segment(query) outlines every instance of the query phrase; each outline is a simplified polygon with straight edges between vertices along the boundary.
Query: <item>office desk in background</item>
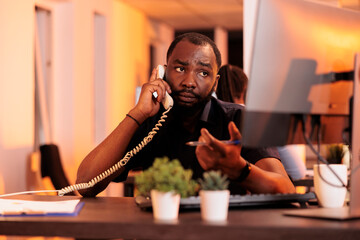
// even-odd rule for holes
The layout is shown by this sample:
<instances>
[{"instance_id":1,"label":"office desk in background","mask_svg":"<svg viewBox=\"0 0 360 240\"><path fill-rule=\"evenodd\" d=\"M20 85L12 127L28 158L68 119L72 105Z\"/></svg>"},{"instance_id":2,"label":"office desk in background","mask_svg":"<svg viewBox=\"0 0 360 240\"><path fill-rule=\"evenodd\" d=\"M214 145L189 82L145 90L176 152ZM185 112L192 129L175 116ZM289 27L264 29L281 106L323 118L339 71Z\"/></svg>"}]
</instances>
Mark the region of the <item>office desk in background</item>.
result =
<instances>
[{"instance_id":1,"label":"office desk in background","mask_svg":"<svg viewBox=\"0 0 360 240\"><path fill-rule=\"evenodd\" d=\"M83 198L85 204L78 216L72 217L0 217L0 235L41 236L52 236L71 237L79 239L112 239L116 238L135 239L240 239L302 239L327 239L358 239L360 235L360 220L342 221L311 219L285 216L281 213L286 209L258 209L248 208L230 209L227 223L207 223L202 221L199 211L180 212L178 223L163 223L154 221L152 212L143 211L136 206L134 198L126 197L99 197L97 198ZM21 196L33 200L47 200L74 199L74 196L63 197L51 196Z\"/></svg>"}]
</instances>

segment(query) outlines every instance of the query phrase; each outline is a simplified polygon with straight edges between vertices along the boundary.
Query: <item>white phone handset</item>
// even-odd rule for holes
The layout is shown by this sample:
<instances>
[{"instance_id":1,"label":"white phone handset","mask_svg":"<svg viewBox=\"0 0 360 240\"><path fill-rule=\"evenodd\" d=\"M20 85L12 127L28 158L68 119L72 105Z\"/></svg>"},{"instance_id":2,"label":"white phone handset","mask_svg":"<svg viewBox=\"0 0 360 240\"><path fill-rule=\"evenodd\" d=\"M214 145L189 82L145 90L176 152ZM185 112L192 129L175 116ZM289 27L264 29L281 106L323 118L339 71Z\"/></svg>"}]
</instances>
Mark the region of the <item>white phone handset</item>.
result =
<instances>
[{"instance_id":1,"label":"white phone handset","mask_svg":"<svg viewBox=\"0 0 360 240\"><path fill-rule=\"evenodd\" d=\"M173 106L173 100L170 95L169 95L167 91L165 94L165 97L162 102L163 105L166 110ZM165 71L165 69L163 65L158 65L157 68L157 78L159 78L164 79ZM157 97L157 93L154 92L154 96L155 98Z\"/></svg>"}]
</instances>

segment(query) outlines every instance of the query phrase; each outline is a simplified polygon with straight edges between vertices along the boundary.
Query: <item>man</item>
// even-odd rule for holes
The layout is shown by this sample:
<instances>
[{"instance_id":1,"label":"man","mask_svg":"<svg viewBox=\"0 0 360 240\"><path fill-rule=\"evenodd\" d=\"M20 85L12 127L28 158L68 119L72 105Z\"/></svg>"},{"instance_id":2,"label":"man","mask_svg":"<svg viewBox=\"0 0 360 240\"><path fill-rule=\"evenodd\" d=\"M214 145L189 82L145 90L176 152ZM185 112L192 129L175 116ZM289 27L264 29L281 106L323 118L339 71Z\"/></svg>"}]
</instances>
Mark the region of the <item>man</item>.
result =
<instances>
[{"instance_id":1,"label":"man","mask_svg":"<svg viewBox=\"0 0 360 240\"><path fill-rule=\"evenodd\" d=\"M154 158L166 156L172 159L178 158L184 167L193 169L195 179L201 177L204 170L213 169L220 169L227 174L234 184L239 186L234 187L232 193L239 189L239 193L252 192L294 192L294 188L279 160L276 152L264 150L242 149L240 145L224 145L216 139L240 139L241 135L237 129L240 125L242 107L235 104L223 103L211 97L216 88L219 77L217 73L221 65L221 57L219 51L213 41L203 35L195 33L189 33L177 37L170 46L167 55L167 64L165 74L166 81L156 78L156 71L154 70L148 83L144 84L137 104L121 122L113 132L83 160L78 171L77 183L86 182L98 175L122 159L126 152L134 148L151 131L163 112L161 102L165 96L165 90L174 98L174 106L150 143L130 159L126 166L94 186L93 188L80 191L83 196L94 196L106 188L110 181L124 181L129 170L140 167L145 169L152 165ZM192 147L184 144L189 141L198 140L206 142L207 146ZM153 92L157 92L158 98L153 97ZM252 166L245 160L251 161Z\"/></svg>"}]
</instances>

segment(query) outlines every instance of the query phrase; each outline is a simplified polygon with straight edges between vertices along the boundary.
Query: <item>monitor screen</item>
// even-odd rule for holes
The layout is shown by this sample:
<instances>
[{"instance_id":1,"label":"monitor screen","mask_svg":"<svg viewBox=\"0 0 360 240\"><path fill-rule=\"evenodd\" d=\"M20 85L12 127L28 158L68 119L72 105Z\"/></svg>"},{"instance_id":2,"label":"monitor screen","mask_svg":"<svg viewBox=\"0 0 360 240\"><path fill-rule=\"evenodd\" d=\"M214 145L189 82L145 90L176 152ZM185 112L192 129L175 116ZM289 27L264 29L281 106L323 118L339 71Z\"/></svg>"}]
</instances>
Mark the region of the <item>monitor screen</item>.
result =
<instances>
[{"instance_id":1,"label":"monitor screen","mask_svg":"<svg viewBox=\"0 0 360 240\"><path fill-rule=\"evenodd\" d=\"M246 103L246 111L244 115L242 131L243 145L251 147L270 146L279 146L294 143L304 143L300 122L304 121L310 137L315 141L321 138L321 143L333 143L344 142L344 136L349 126L350 100L353 94L353 81L354 59L355 53L360 51L360 13L355 11L343 9L310 1L296 0L258 0L256 10L252 42L252 49L248 69L249 82Z\"/></svg>"}]
</instances>

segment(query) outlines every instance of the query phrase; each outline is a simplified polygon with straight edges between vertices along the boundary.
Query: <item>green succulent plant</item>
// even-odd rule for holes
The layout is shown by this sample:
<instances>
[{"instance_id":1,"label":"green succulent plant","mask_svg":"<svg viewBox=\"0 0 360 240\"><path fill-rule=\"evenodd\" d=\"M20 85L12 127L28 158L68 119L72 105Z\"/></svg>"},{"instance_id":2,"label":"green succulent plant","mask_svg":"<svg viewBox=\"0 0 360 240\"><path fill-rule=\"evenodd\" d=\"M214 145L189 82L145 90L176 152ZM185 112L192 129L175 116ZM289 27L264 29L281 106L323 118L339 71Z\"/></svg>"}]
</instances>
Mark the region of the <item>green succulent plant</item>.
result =
<instances>
[{"instance_id":1,"label":"green succulent plant","mask_svg":"<svg viewBox=\"0 0 360 240\"><path fill-rule=\"evenodd\" d=\"M343 144L329 144L327 148L326 160L331 164L341 164L342 162L343 156L344 158L345 152L343 146Z\"/></svg>"},{"instance_id":2,"label":"green succulent plant","mask_svg":"<svg viewBox=\"0 0 360 240\"><path fill-rule=\"evenodd\" d=\"M139 194L146 196L150 196L150 191L153 189L163 192L170 192L172 191L180 194L182 198L184 198L195 194L198 185L196 181L191 178L193 173L191 169L184 169L179 160L175 159L170 161L168 157L164 157L162 158L156 158L154 161L152 166L141 173L135 177L135 184L137 188Z\"/></svg>"},{"instance_id":3,"label":"green succulent plant","mask_svg":"<svg viewBox=\"0 0 360 240\"><path fill-rule=\"evenodd\" d=\"M226 174L222 175L220 170L218 171L211 170L213 171L204 172L203 174L203 178L198 180L201 189L204 190L224 190L228 189L229 182Z\"/></svg>"}]
</instances>

